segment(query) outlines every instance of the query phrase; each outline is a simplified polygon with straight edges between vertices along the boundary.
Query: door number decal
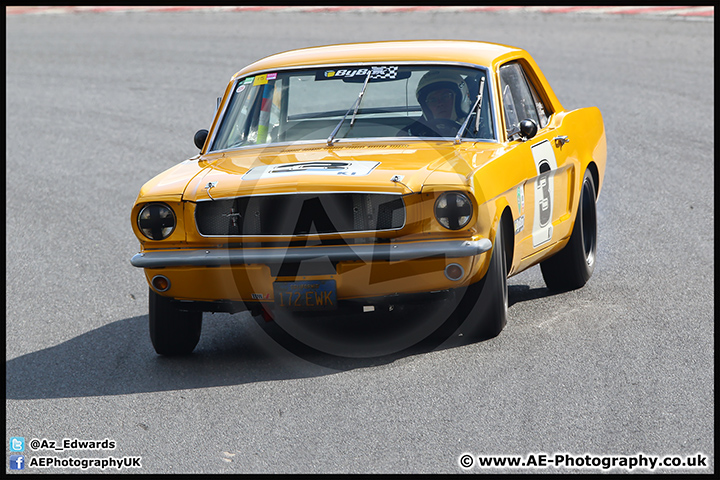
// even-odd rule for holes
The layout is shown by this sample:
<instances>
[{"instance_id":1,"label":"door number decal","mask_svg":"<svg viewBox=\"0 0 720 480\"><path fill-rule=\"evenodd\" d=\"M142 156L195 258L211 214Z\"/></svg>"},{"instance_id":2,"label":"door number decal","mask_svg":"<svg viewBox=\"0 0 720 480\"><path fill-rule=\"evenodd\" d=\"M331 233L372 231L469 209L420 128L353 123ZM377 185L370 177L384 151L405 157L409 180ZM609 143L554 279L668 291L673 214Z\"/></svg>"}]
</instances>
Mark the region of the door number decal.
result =
<instances>
[{"instance_id":1,"label":"door number decal","mask_svg":"<svg viewBox=\"0 0 720 480\"><path fill-rule=\"evenodd\" d=\"M532 238L533 236L533 248L545 243L551 239L553 230L552 222L553 202L554 194L553 171L557 169L557 164L554 152L550 141L545 140L531 147L532 154L535 162L538 176L535 181L534 210Z\"/></svg>"}]
</instances>

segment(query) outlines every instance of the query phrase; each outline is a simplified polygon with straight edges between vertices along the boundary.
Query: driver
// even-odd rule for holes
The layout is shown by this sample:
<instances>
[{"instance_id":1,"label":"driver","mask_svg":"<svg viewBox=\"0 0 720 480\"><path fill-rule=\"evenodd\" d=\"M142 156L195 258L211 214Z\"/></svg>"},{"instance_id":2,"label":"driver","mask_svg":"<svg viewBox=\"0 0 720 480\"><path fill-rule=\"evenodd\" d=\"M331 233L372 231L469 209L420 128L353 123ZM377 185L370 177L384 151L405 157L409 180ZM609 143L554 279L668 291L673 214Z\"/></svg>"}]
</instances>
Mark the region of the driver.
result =
<instances>
[{"instance_id":1,"label":"driver","mask_svg":"<svg viewBox=\"0 0 720 480\"><path fill-rule=\"evenodd\" d=\"M427 73L422 77L416 90L416 97L423 111L423 117L419 120L401 130L401 135L420 136L454 136L460 127L460 123L467 114L462 107L465 96L466 85L461 76L455 73L439 70L435 70Z\"/></svg>"}]
</instances>

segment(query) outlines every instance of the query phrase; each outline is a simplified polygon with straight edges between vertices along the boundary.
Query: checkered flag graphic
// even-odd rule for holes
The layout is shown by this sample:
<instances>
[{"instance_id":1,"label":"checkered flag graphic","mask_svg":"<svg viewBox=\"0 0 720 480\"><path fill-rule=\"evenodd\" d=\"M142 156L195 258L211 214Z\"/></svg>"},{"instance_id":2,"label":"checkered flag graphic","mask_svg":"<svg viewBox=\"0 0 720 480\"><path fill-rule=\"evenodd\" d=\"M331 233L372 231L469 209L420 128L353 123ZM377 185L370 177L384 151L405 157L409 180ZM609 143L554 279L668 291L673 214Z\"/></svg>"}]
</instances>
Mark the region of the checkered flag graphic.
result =
<instances>
[{"instance_id":1,"label":"checkered flag graphic","mask_svg":"<svg viewBox=\"0 0 720 480\"><path fill-rule=\"evenodd\" d=\"M370 79L395 79L397 74L398 66L389 66L391 67L383 66L378 67L372 67L372 73Z\"/></svg>"}]
</instances>

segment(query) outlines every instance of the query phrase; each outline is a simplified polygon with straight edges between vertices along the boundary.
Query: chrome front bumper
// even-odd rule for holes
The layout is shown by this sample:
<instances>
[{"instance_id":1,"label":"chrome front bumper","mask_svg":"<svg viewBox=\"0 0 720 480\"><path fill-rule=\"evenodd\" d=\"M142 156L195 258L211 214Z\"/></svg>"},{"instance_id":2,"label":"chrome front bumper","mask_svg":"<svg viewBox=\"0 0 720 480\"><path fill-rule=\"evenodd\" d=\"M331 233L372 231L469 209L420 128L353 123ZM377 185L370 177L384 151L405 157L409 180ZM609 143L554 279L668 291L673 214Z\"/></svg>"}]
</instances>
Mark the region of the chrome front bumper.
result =
<instances>
[{"instance_id":1,"label":"chrome front bumper","mask_svg":"<svg viewBox=\"0 0 720 480\"><path fill-rule=\"evenodd\" d=\"M355 261L371 262L376 261L390 261L413 260L438 257L451 258L460 258L474 256L492 250L491 240L483 238L478 240L455 240L398 244L349 245L327 246L274 248L247 248L178 250L170 251L151 251L139 253L132 257L131 264L136 267L145 268L179 267L184 266L204 266L208 267L234 265L294 263L327 258L332 262Z\"/></svg>"}]
</instances>

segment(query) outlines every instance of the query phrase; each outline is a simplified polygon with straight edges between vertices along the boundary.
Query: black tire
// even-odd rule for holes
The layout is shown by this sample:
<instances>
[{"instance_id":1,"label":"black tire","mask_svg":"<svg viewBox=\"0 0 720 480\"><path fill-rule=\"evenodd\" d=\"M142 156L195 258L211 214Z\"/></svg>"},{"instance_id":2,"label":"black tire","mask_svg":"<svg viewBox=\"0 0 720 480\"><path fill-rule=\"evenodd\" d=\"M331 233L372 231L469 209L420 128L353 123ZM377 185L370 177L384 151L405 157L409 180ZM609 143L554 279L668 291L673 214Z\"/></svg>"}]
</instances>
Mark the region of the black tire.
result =
<instances>
[{"instance_id":1,"label":"black tire","mask_svg":"<svg viewBox=\"0 0 720 480\"><path fill-rule=\"evenodd\" d=\"M169 298L161 296L149 289L149 323L150 337L155 351L159 354L167 356L189 354L194 350L200 338L202 323L202 311L186 311L180 310L173 304Z\"/></svg>"},{"instance_id":2,"label":"black tire","mask_svg":"<svg viewBox=\"0 0 720 480\"><path fill-rule=\"evenodd\" d=\"M460 331L473 340L489 339L499 335L507 323L508 301L507 266L507 260L505 250L504 230L501 221L496 234L490 264L484 278L480 281L469 286L462 300L458 313L467 314ZM463 309L463 302L472 306Z\"/></svg>"},{"instance_id":3,"label":"black tire","mask_svg":"<svg viewBox=\"0 0 720 480\"><path fill-rule=\"evenodd\" d=\"M549 289L562 291L573 290L584 286L591 276L594 270L596 260L597 240L596 191L594 180L590 171L586 170L584 175L579 206L572 233L567 245L558 253L540 264L544 280Z\"/></svg>"}]
</instances>

